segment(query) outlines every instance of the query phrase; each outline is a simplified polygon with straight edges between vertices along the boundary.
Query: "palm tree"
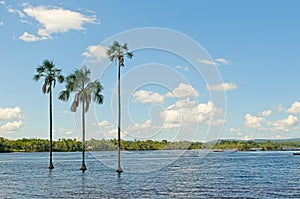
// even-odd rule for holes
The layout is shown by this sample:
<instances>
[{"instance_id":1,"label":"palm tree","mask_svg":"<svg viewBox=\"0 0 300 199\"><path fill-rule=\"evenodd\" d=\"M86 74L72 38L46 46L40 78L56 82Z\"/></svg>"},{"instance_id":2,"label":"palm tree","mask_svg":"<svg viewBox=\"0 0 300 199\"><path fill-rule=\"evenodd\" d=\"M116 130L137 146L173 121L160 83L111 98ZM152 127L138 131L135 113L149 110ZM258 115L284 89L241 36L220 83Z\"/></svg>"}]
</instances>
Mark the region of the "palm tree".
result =
<instances>
[{"instance_id":1,"label":"palm tree","mask_svg":"<svg viewBox=\"0 0 300 199\"><path fill-rule=\"evenodd\" d=\"M50 124L50 162L49 169L53 169L54 167L52 161L52 153L53 149L52 136L52 88L55 88L56 82L57 80L60 84L64 81L64 77L61 73L61 69L59 69L55 68L55 65L53 61L45 60L44 60L42 65L36 68L36 73L33 78L36 81L41 80L39 79L44 78L44 83L42 87L42 91L44 94L49 93L49 102Z\"/></svg>"},{"instance_id":2,"label":"palm tree","mask_svg":"<svg viewBox=\"0 0 300 199\"><path fill-rule=\"evenodd\" d=\"M90 74L90 70L86 68L82 68L77 70L72 74L66 77L66 81L65 90L61 91L59 95L59 99L63 101L68 101L69 97L71 93L75 93L74 100L71 106L71 111L76 112L78 107L81 102L82 108L82 165L81 170L84 171L87 169L85 163L85 152L86 148L85 143L85 114L89 109L90 104L92 100L99 104L103 104L104 97L101 93L103 87L98 79L92 82L90 78L89 79Z\"/></svg>"},{"instance_id":3,"label":"palm tree","mask_svg":"<svg viewBox=\"0 0 300 199\"><path fill-rule=\"evenodd\" d=\"M122 45L117 41L114 41L112 47L111 45L107 51L107 54L109 58L112 62L114 61L118 62L118 165L117 172L120 173L123 171L120 164L120 152L121 144L120 146L121 134L121 110L120 91L120 73L121 67L124 67L124 58L125 56L129 58L130 60L133 56L133 54L132 52L128 52L128 48L127 43L126 43Z\"/></svg>"}]
</instances>

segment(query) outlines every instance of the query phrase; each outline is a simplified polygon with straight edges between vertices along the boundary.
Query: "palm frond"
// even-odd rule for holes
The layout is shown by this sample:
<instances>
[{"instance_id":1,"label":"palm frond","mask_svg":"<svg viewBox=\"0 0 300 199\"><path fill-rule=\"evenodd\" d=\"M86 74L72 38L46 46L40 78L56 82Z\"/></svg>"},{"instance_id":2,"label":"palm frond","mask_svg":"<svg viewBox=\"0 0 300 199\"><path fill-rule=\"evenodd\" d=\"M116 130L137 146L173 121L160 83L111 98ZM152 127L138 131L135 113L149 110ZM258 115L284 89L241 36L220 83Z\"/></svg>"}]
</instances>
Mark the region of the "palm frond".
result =
<instances>
[{"instance_id":1,"label":"palm frond","mask_svg":"<svg viewBox=\"0 0 300 199\"><path fill-rule=\"evenodd\" d=\"M53 88L55 88L56 84L56 79L54 78L52 82L53 82Z\"/></svg>"},{"instance_id":2,"label":"palm frond","mask_svg":"<svg viewBox=\"0 0 300 199\"><path fill-rule=\"evenodd\" d=\"M36 74L33 76L33 80L38 81L39 81L40 77L41 79L41 74Z\"/></svg>"},{"instance_id":3,"label":"palm frond","mask_svg":"<svg viewBox=\"0 0 300 199\"><path fill-rule=\"evenodd\" d=\"M40 74L44 73L45 69L45 67L44 66L40 66L36 68L36 72L39 74Z\"/></svg>"},{"instance_id":4,"label":"palm frond","mask_svg":"<svg viewBox=\"0 0 300 199\"><path fill-rule=\"evenodd\" d=\"M55 65L53 61L50 61L46 59L46 60L43 61L43 66L44 66L46 70L51 71L54 69Z\"/></svg>"},{"instance_id":5,"label":"palm frond","mask_svg":"<svg viewBox=\"0 0 300 199\"><path fill-rule=\"evenodd\" d=\"M104 100L104 96L103 95L99 93L95 93L93 97L93 101L97 103L98 104L103 104Z\"/></svg>"},{"instance_id":6,"label":"palm frond","mask_svg":"<svg viewBox=\"0 0 300 199\"><path fill-rule=\"evenodd\" d=\"M127 52L126 54L127 58L132 59L133 55L133 53L131 52Z\"/></svg>"},{"instance_id":7,"label":"palm frond","mask_svg":"<svg viewBox=\"0 0 300 199\"><path fill-rule=\"evenodd\" d=\"M59 83L63 83L65 81L65 77L63 75L59 75L57 78Z\"/></svg>"},{"instance_id":8,"label":"palm frond","mask_svg":"<svg viewBox=\"0 0 300 199\"><path fill-rule=\"evenodd\" d=\"M42 87L42 91L44 95L47 91L47 83L45 82Z\"/></svg>"},{"instance_id":9,"label":"palm frond","mask_svg":"<svg viewBox=\"0 0 300 199\"><path fill-rule=\"evenodd\" d=\"M72 112L76 112L77 111L78 103L78 102L74 100L71 106L71 110Z\"/></svg>"},{"instance_id":10,"label":"palm frond","mask_svg":"<svg viewBox=\"0 0 300 199\"><path fill-rule=\"evenodd\" d=\"M90 102L86 102L85 105L85 113L88 112L90 104Z\"/></svg>"},{"instance_id":11,"label":"palm frond","mask_svg":"<svg viewBox=\"0 0 300 199\"><path fill-rule=\"evenodd\" d=\"M122 48L124 51L128 51L128 46L126 42L122 47Z\"/></svg>"},{"instance_id":12,"label":"palm frond","mask_svg":"<svg viewBox=\"0 0 300 199\"><path fill-rule=\"evenodd\" d=\"M71 93L67 90L64 90L60 92L59 95L58 99L64 101L68 101L70 94Z\"/></svg>"}]
</instances>

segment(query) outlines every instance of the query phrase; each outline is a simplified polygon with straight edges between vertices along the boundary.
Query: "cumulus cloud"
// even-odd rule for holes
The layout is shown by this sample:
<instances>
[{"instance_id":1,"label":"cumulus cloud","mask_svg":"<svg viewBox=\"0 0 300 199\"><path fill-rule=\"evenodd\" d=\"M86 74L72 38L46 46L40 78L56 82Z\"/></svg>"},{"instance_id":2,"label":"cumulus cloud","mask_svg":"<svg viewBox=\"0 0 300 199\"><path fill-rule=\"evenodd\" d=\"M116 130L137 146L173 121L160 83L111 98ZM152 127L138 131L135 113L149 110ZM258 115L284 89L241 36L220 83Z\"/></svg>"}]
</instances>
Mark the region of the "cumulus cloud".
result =
<instances>
[{"instance_id":1,"label":"cumulus cloud","mask_svg":"<svg viewBox=\"0 0 300 199\"><path fill-rule=\"evenodd\" d=\"M298 118L292 115L290 115L285 119L279 120L272 124L274 128L273 130L289 132L291 130L288 128L295 126L297 123L298 125Z\"/></svg>"},{"instance_id":2,"label":"cumulus cloud","mask_svg":"<svg viewBox=\"0 0 300 199\"><path fill-rule=\"evenodd\" d=\"M5 1L0 1L0 5L4 5L5 3Z\"/></svg>"},{"instance_id":3,"label":"cumulus cloud","mask_svg":"<svg viewBox=\"0 0 300 199\"><path fill-rule=\"evenodd\" d=\"M99 128L100 126L100 131L96 132L101 134L106 138L115 138L117 134L117 130L116 127L109 122L105 120L98 123ZM126 131L122 131L122 135L124 136L128 134L127 133Z\"/></svg>"},{"instance_id":4,"label":"cumulus cloud","mask_svg":"<svg viewBox=\"0 0 300 199\"><path fill-rule=\"evenodd\" d=\"M191 85L183 83L180 83L172 92L169 92L164 96L169 97L177 98L192 97L198 97L200 95L198 91Z\"/></svg>"},{"instance_id":5,"label":"cumulus cloud","mask_svg":"<svg viewBox=\"0 0 300 199\"><path fill-rule=\"evenodd\" d=\"M249 114L246 114L244 118L245 120L244 126L248 128L255 128L261 130L265 128L263 126L262 123L263 122L266 120L262 117L254 116L248 113Z\"/></svg>"},{"instance_id":6,"label":"cumulus cloud","mask_svg":"<svg viewBox=\"0 0 300 199\"><path fill-rule=\"evenodd\" d=\"M237 87L236 83L232 82L228 83L224 83L213 85L206 85L207 90L214 91L228 91L237 89Z\"/></svg>"},{"instance_id":7,"label":"cumulus cloud","mask_svg":"<svg viewBox=\"0 0 300 199\"><path fill-rule=\"evenodd\" d=\"M100 45L92 45L87 47L85 52L81 54L89 59L88 60L88 61L93 62L100 62L102 59L107 57L106 53L107 49L104 47Z\"/></svg>"},{"instance_id":8,"label":"cumulus cloud","mask_svg":"<svg viewBox=\"0 0 300 199\"><path fill-rule=\"evenodd\" d=\"M203 103L197 104L196 101L191 101L188 97L187 99L181 100L176 102L170 106L160 114L161 118L162 118L164 123L163 126L165 128L173 128L186 127L192 125L199 124L220 125L224 123L225 121L221 118L217 118L217 116L223 111L221 110L216 108L214 104L210 101L206 103Z\"/></svg>"},{"instance_id":9,"label":"cumulus cloud","mask_svg":"<svg viewBox=\"0 0 300 199\"><path fill-rule=\"evenodd\" d=\"M242 129L240 128L234 129L236 128L230 128L230 132L232 133L236 133L238 136L242 136L243 134L242 133Z\"/></svg>"},{"instance_id":10,"label":"cumulus cloud","mask_svg":"<svg viewBox=\"0 0 300 199\"><path fill-rule=\"evenodd\" d=\"M4 23L0 21L0 26L4 25Z\"/></svg>"},{"instance_id":11,"label":"cumulus cloud","mask_svg":"<svg viewBox=\"0 0 300 199\"><path fill-rule=\"evenodd\" d=\"M150 91L143 90L139 90L133 94L133 102L137 102L145 104L146 103L164 103L164 96L158 93Z\"/></svg>"},{"instance_id":12,"label":"cumulus cloud","mask_svg":"<svg viewBox=\"0 0 300 199\"><path fill-rule=\"evenodd\" d=\"M27 32L24 32L20 37L19 35L19 39L27 42L33 42L45 40L48 38L46 37L44 37L33 35Z\"/></svg>"},{"instance_id":13,"label":"cumulus cloud","mask_svg":"<svg viewBox=\"0 0 300 199\"><path fill-rule=\"evenodd\" d=\"M20 107L17 107L17 106L13 108L0 108L0 121L2 120L17 119L22 118L22 115Z\"/></svg>"},{"instance_id":14,"label":"cumulus cloud","mask_svg":"<svg viewBox=\"0 0 300 199\"><path fill-rule=\"evenodd\" d=\"M23 124L22 121L16 121L12 122L8 122L4 125L3 125L0 127L2 132L11 132L19 130Z\"/></svg>"},{"instance_id":15,"label":"cumulus cloud","mask_svg":"<svg viewBox=\"0 0 300 199\"><path fill-rule=\"evenodd\" d=\"M20 18L24 18L26 16L30 17L36 20L40 24L40 28L38 30L37 35L30 34L25 32L18 38L20 39L29 42L39 41L52 38L52 34L57 33L63 33L67 32L71 30L85 30L84 25L88 23L97 24L99 23L95 16L86 16L79 12L69 10L57 7L44 6L40 6L34 7L30 5L26 5L22 12L18 10L14 10L13 8L8 8L10 12L15 12L19 14Z\"/></svg>"},{"instance_id":16,"label":"cumulus cloud","mask_svg":"<svg viewBox=\"0 0 300 199\"><path fill-rule=\"evenodd\" d=\"M267 110L265 111L264 111L258 114L258 116L262 117L266 117L271 115L272 114L272 110Z\"/></svg>"},{"instance_id":17,"label":"cumulus cloud","mask_svg":"<svg viewBox=\"0 0 300 199\"><path fill-rule=\"evenodd\" d=\"M100 122L97 124L101 127L105 127L110 126L110 123L107 121L105 120Z\"/></svg>"},{"instance_id":18,"label":"cumulus cloud","mask_svg":"<svg viewBox=\"0 0 300 199\"><path fill-rule=\"evenodd\" d=\"M149 128L151 127L152 121L149 119L144 122L145 123L139 124L137 123L129 126L127 127L127 131L136 131L134 132L138 131L145 130L143 129Z\"/></svg>"},{"instance_id":19,"label":"cumulus cloud","mask_svg":"<svg viewBox=\"0 0 300 199\"><path fill-rule=\"evenodd\" d=\"M298 101L294 102L291 106L291 107L286 110L287 113L296 114L300 114L300 102Z\"/></svg>"}]
</instances>

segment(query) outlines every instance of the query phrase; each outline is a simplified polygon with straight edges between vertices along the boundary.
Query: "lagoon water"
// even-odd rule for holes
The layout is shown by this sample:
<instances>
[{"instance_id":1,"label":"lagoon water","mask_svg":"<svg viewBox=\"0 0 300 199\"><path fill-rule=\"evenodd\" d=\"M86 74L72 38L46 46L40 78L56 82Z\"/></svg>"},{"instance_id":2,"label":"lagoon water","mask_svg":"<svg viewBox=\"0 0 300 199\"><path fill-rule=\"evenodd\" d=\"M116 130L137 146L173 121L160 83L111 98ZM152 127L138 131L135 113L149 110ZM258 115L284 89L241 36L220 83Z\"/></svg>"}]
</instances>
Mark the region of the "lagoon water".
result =
<instances>
[{"instance_id":1,"label":"lagoon water","mask_svg":"<svg viewBox=\"0 0 300 199\"><path fill-rule=\"evenodd\" d=\"M54 163L55 169L51 171L47 169L48 163L48 153L0 153L0 198L300 198L300 156L293 156L291 152L239 152L207 153L203 151L158 151L154 152L148 151L138 152L122 152L122 164L125 171L119 177L115 171L116 152L101 152L87 153L86 163L88 170L83 173L79 170L81 163L81 153L54 153Z\"/></svg>"}]
</instances>

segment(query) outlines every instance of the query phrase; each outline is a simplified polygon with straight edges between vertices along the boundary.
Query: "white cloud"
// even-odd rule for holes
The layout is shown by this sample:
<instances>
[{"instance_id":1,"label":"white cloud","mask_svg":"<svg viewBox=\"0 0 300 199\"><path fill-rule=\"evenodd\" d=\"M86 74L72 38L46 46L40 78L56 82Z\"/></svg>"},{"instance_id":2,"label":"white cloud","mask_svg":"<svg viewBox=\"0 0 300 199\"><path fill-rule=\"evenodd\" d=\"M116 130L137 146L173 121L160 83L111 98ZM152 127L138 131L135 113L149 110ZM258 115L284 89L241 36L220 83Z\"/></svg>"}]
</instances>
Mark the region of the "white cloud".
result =
<instances>
[{"instance_id":1,"label":"white cloud","mask_svg":"<svg viewBox=\"0 0 300 199\"><path fill-rule=\"evenodd\" d=\"M198 97L200 95L198 91L191 85L183 83L181 83L171 92L169 92L164 96L169 97L177 98L190 97Z\"/></svg>"},{"instance_id":2,"label":"white cloud","mask_svg":"<svg viewBox=\"0 0 300 199\"><path fill-rule=\"evenodd\" d=\"M252 139L247 135L246 134L243 138L243 140L247 141Z\"/></svg>"},{"instance_id":3,"label":"white cloud","mask_svg":"<svg viewBox=\"0 0 300 199\"><path fill-rule=\"evenodd\" d=\"M162 118L164 123L163 126L165 128L171 128L188 127L192 125L200 124L219 125L223 124L225 121L221 118L217 118L220 113L222 112L221 110L216 108L212 102L210 101L206 103L197 104L196 101L192 101L188 98L183 100L178 101L170 106L160 114L161 118Z\"/></svg>"},{"instance_id":4,"label":"white cloud","mask_svg":"<svg viewBox=\"0 0 300 199\"><path fill-rule=\"evenodd\" d=\"M5 3L5 1L0 1L0 5L4 5Z\"/></svg>"},{"instance_id":5,"label":"white cloud","mask_svg":"<svg viewBox=\"0 0 300 199\"><path fill-rule=\"evenodd\" d=\"M280 103L279 105L273 106L272 109L279 112L284 112L285 110L285 109Z\"/></svg>"},{"instance_id":6,"label":"white cloud","mask_svg":"<svg viewBox=\"0 0 300 199\"><path fill-rule=\"evenodd\" d=\"M218 126L223 125L227 122L226 121L225 119L216 119L212 120L208 123L213 126Z\"/></svg>"},{"instance_id":7,"label":"white cloud","mask_svg":"<svg viewBox=\"0 0 300 199\"><path fill-rule=\"evenodd\" d=\"M127 127L127 131L140 131L146 129L144 128L148 128L151 127L152 121L149 119L144 122L145 123L139 124L134 124Z\"/></svg>"},{"instance_id":8,"label":"white cloud","mask_svg":"<svg viewBox=\"0 0 300 199\"><path fill-rule=\"evenodd\" d=\"M146 103L164 103L164 96L158 93L150 91L143 90L139 90L133 94L133 102L137 102L145 104Z\"/></svg>"},{"instance_id":9,"label":"white cloud","mask_svg":"<svg viewBox=\"0 0 300 199\"><path fill-rule=\"evenodd\" d=\"M4 23L0 21L0 26L4 25Z\"/></svg>"},{"instance_id":10,"label":"white cloud","mask_svg":"<svg viewBox=\"0 0 300 199\"><path fill-rule=\"evenodd\" d=\"M69 113L70 112L66 110L63 110L62 109L61 114L65 115Z\"/></svg>"},{"instance_id":11,"label":"white cloud","mask_svg":"<svg viewBox=\"0 0 300 199\"><path fill-rule=\"evenodd\" d=\"M204 59L199 59L198 61L204 64L208 65L217 66L217 63L215 61Z\"/></svg>"},{"instance_id":12,"label":"white cloud","mask_svg":"<svg viewBox=\"0 0 300 199\"><path fill-rule=\"evenodd\" d=\"M224 65L229 63L229 61L224 58L217 58L213 60L205 59L199 59L198 61L201 63L208 65L215 66Z\"/></svg>"},{"instance_id":13,"label":"white cloud","mask_svg":"<svg viewBox=\"0 0 300 199\"><path fill-rule=\"evenodd\" d=\"M206 85L207 90L214 91L228 91L232 90L237 89L237 87L236 83L232 82L228 83L224 83L213 85Z\"/></svg>"},{"instance_id":14,"label":"white cloud","mask_svg":"<svg viewBox=\"0 0 300 199\"><path fill-rule=\"evenodd\" d=\"M19 130L23 124L22 121L15 121L13 122L8 122L4 125L0 127L2 132L11 132Z\"/></svg>"},{"instance_id":15,"label":"white cloud","mask_svg":"<svg viewBox=\"0 0 300 199\"><path fill-rule=\"evenodd\" d=\"M66 130L65 135L70 135L74 133L71 131L67 131Z\"/></svg>"},{"instance_id":16,"label":"white cloud","mask_svg":"<svg viewBox=\"0 0 300 199\"><path fill-rule=\"evenodd\" d=\"M91 45L86 48L86 52L82 53L83 56L87 57L90 62L100 62L102 59L107 57L106 53L107 51L108 50L104 47L99 45Z\"/></svg>"},{"instance_id":17,"label":"white cloud","mask_svg":"<svg viewBox=\"0 0 300 199\"><path fill-rule=\"evenodd\" d=\"M25 16L25 15L22 11L15 9L11 6L8 6L7 9L8 12L11 13L17 13L18 14L20 18L24 18Z\"/></svg>"},{"instance_id":18,"label":"white cloud","mask_svg":"<svg viewBox=\"0 0 300 199\"><path fill-rule=\"evenodd\" d=\"M47 37L41 37L34 35L31 34L27 32L24 32L20 37L19 35L19 39L27 42L32 42L41 41L47 39Z\"/></svg>"},{"instance_id":19,"label":"white cloud","mask_svg":"<svg viewBox=\"0 0 300 199\"><path fill-rule=\"evenodd\" d=\"M255 128L259 130L261 130L265 128L263 127L262 124L265 120L263 117L254 116L250 114L246 114L245 117L245 121L244 126L248 128Z\"/></svg>"},{"instance_id":20,"label":"white cloud","mask_svg":"<svg viewBox=\"0 0 300 199\"><path fill-rule=\"evenodd\" d=\"M176 65L178 66L175 66L176 69L185 70L183 71L188 71L188 67L184 66L186 67L182 66Z\"/></svg>"},{"instance_id":21,"label":"white cloud","mask_svg":"<svg viewBox=\"0 0 300 199\"><path fill-rule=\"evenodd\" d=\"M290 115L285 119L279 120L274 123L273 124L274 129L273 130L289 132L290 131L290 127L292 127L296 125L297 123L298 125L298 118L292 115Z\"/></svg>"},{"instance_id":22,"label":"white cloud","mask_svg":"<svg viewBox=\"0 0 300 199\"><path fill-rule=\"evenodd\" d=\"M229 61L223 58L216 58L215 61L216 62L219 64L228 64L229 62Z\"/></svg>"},{"instance_id":23,"label":"white cloud","mask_svg":"<svg viewBox=\"0 0 300 199\"><path fill-rule=\"evenodd\" d=\"M291 105L291 107L286 110L287 113L296 114L300 114L300 102L297 101L295 102Z\"/></svg>"},{"instance_id":24,"label":"white cloud","mask_svg":"<svg viewBox=\"0 0 300 199\"><path fill-rule=\"evenodd\" d=\"M262 117L266 117L271 115L272 114L272 110L267 110L265 111L264 111L258 114L258 116Z\"/></svg>"},{"instance_id":25,"label":"white cloud","mask_svg":"<svg viewBox=\"0 0 300 199\"><path fill-rule=\"evenodd\" d=\"M110 123L107 121L105 120L100 122L97 124L101 127L105 127L110 126Z\"/></svg>"},{"instance_id":26,"label":"white cloud","mask_svg":"<svg viewBox=\"0 0 300 199\"><path fill-rule=\"evenodd\" d=\"M242 129L240 128L236 129L234 128L230 128L230 132L235 133L239 136L240 136L244 135L242 133Z\"/></svg>"},{"instance_id":27,"label":"white cloud","mask_svg":"<svg viewBox=\"0 0 300 199\"><path fill-rule=\"evenodd\" d=\"M106 139L116 138L117 134L117 128L109 122L105 120L100 122L99 121L98 125L100 128L100 130L96 132L97 136L101 136ZM121 132L123 137L128 135L128 132L126 130L122 130L122 132Z\"/></svg>"},{"instance_id":28,"label":"white cloud","mask_svg":"<svg viewBox=\"0 0 300 199\"><path fill-rule=\"evenodd\" d=\"M11 108L0 108L0 121L2 120L17 119L22 118L21 108L20 110L20 108L16 106L17 107Z\"/></svg>"},{"instance_id":29,"label":"white cloud","mask_svg":"<svg viewBox=\"0 0 300 199\"><path fill-rule=\"evenodd\" d=\"M20 11L19 15L22 19L26 15L33 18L40 23L40 27L38 30L37 35L33 35L28 33L18 37L22 40L31 42L43 40L52 38L51 34L58 33L63 33L67 32L71 30L86 30L83 26L84 24L89 23L97 24L99 23L95 16L86 16L78 12L56 7L42 6L34 7L29 5L25 5L23 12ZM18 12L12 8L8 10L11 12Z\"/></svg>"}]
</instances>

